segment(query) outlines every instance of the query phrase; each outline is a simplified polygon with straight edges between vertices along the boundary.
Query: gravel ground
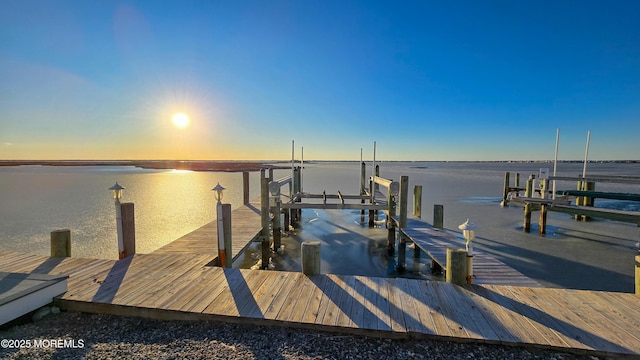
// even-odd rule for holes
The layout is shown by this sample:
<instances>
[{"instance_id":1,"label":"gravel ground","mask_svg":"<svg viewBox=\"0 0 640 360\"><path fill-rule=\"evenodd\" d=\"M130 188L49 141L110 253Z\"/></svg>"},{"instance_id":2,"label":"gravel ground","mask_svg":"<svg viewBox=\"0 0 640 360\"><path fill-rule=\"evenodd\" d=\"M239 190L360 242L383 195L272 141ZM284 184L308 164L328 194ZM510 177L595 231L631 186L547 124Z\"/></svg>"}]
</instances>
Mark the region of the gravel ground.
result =
<instances>
[{"instance_id":1,"label":"gravel ground","mask_svg":"<svg viewBox=\"0 0 640 360\"><path fill-rule=\"evenodd\" d=\"M14 325L0 329L0 339L31 340L31 348L9 349L4 341L0 353L1 359L233 359L492 359L586 359L593 360L602 358L586 354L572 354L531 348L425 340L392 340L278 327L244 325L207 321L163 321L133 317L64 312L49 315L40 320L20 325ZM68 348L53 348L51 343L63 346L66 339ZM34 348L36 341L48 347Z\"/></svg>"}]
</instances>

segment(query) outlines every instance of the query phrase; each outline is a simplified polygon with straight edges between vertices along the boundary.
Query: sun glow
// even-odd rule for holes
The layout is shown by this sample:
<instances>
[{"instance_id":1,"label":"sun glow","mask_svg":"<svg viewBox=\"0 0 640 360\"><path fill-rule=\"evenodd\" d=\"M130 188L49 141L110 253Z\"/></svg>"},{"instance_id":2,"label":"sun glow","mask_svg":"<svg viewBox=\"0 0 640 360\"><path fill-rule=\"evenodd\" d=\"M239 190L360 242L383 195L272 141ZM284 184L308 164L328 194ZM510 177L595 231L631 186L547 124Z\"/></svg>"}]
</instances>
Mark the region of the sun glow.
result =
<instances>
[{"instance_id":1,"label":"sun glow","mask_svg":"<svg viewBox=\"0 0 640 360\"><path fill-rule=\"evenodd\" d=\"M188 115L184 113L177 113L173 115L172 120L173 123L176 127L181 128L185 128L189 125L190 121L190 119Z\"/></svg>"}]
</instances>

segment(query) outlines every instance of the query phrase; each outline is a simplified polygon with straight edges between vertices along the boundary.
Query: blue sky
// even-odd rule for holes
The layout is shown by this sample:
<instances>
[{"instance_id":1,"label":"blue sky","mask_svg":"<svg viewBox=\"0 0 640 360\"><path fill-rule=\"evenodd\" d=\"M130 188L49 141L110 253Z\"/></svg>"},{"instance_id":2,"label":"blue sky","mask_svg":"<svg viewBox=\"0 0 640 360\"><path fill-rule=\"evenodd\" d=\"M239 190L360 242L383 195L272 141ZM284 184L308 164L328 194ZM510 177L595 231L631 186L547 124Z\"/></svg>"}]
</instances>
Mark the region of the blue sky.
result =
<instances>
[{"instance_id":1,"label":"blue sky","mask_svg":"<svg viewBox=\"0 0 640 360\"><path fill-rule=\"evenodd\" d=\"M591 134L590 159L640 159L640 1L223 1L84 1L0 0L0 159L289 159L291 139L304 148L306 159L359 159L361 147L369 158L376 140L379 160L552 160L557 127L561 129L559 159L582 159L588 130ZM178 111L190 115L190 125L182 130L171 123L171 116Z\"/></svg>"}]
</instances>

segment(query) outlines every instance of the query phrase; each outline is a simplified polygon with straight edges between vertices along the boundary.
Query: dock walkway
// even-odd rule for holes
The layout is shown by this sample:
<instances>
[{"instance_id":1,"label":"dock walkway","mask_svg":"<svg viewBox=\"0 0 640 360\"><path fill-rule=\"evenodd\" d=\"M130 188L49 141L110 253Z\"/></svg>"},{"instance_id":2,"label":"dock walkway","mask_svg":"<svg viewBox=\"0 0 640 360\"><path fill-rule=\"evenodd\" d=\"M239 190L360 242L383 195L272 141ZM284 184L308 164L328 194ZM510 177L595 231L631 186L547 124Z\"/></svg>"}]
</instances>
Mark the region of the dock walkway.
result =
<instances>
[{"instance_id":1,"label":"dock walkway","mask_svg":"<svg viewBox=\"0 0 640 360\"><path fill-rule=\"evenodd\" d=\"M603 355L640 355L640 297L633 294L491 285L470 285L461 287L448 283L409 279L338 275L307 276L302 273L224 268L205 266L210 260L210 255L178 254L139 254L119 261L71 258L52 258L36 255L0 252L0 271L69 276L67 292L54 302L65 310L149 317L161 319L213 320L304 328L393 338L426 337L454 341L523 345L578 351L590 350Z\"/></svg>"},{"instance_id":2,"label":"dock walkway","mask_svg":"<svg viewBox=\"0 0 640 360\"><path fill-rule=\"evenodd\" d=\"M541 287L539 283L507 265L493 256L482 251L473 250L473 272L474 276L473 280L474 284L508 285L532 287ZM446 269L446 249L451 247L464 249L465 245L464 241L458 239L446 231L429 226L416 221L411 221L413 225L401 230L407 235L411 241L429 256L443 269Z\"/></svg>"},{"instance_id":3,"label":"dock walkway","mask_svg":"<svg viewBox=\"0 0 640 360\"><path fill-rule=\"evenodd\" d=\"M210 260L216 262L218 257L217 230L217 222L215 220L207 224L152 252L152 254L205 254L210 255ZM232 257L234 261L245 248L245 247L257 238L261 230L260 202L252 202L234 210L233 209L231 222L232 230Z\"/></svg>"}]
</instances>

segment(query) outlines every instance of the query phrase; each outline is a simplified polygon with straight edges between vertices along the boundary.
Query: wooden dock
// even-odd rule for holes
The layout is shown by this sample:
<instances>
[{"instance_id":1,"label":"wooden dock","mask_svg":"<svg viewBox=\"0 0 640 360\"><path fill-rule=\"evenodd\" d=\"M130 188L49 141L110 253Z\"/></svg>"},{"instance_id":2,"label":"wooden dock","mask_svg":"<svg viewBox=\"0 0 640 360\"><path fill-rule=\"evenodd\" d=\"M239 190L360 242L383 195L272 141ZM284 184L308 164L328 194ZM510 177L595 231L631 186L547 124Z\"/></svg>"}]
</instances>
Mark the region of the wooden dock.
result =
<instances>
[{"instance_id":1,"label":"wooden dock","mask_svg":"<svg viewBox=\"0 0 640 360\"><path fill-rule=\"evenodd\" d=\"M153 254L203 254L210 255L210 260L216 262L218 257L217 230L217 221L213 221L154 251ZM252 202L234 210L233 209L231 222L232 228L232 257L234 261L249 244L257 238L262 228L261 226L260 203Z\"/></svg>"},{"instance_id":2,"label":"wooden dock","mask_svg":"<svg viewBox=\"0 0 640 360\"><path fill-rule=\"evenodd\" d=\"M473 270L474 275L473 284L498 285L507 285L533 287L540 287L539 283L514 269L497 259L491 255L474 249ZM417 226L417 222L413 222L413 226L401 229L409 238L411 241L435 261L442 269L446 269L446 249L451 247L456 248L464 248L465 244L446 231L428 226Z\"/></svg>"},{"instance_id":3,"label":"wooden dock","mask_svg":"<svg viewBox=\"0 0 640 360\"><path fill-rule=\"evenodd\" d=\"M118 261L71 258L58 258L16 253L0 253L0 271L69 276L67 292L54 302L65 310L138 316L166 319L213 320L294 327L394 338L421 337L457 341L532 346L573 351L592 351L596 354L640 356L640 297L633 294L491 285L470 285L462 287L447 283L408 279L337 275L323 275L307 276L301 273L237 269L205 266L210 260L210 255L179 254L140 254Z\"/></svg>"}]
</instances>

